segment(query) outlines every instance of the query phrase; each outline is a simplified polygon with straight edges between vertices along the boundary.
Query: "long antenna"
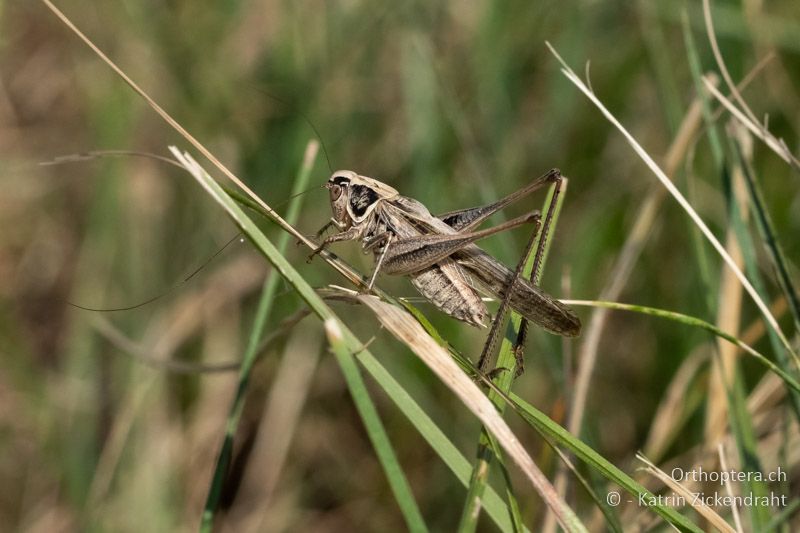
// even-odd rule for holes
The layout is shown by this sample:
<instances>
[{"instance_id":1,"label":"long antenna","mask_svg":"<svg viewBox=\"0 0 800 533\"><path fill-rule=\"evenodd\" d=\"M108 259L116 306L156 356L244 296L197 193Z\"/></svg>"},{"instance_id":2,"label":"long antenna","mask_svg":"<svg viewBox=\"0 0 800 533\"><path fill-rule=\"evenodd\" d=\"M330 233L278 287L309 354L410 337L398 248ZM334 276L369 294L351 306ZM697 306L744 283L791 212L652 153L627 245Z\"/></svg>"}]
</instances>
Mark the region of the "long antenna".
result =
<instances>
[{"instance_id":1,"label":"long antenna","mask_svg":"<svg viewBox=\"0 0 800 533\"><path fill-rule=\"evenodd\" d=\"M173 292L187 283L194 277L218 256L230 245L242 237L242 233L238 233L233 237L229 241L182 280L158 295L136 304L124 307L114 308L94 308L77 304L66 300L66 304L77 309L94 312L116 312L133 310L142 307L158 300Z\"/></svg>"},{"instance_id":2,"label":"long antenna","mask_svg":"<svg viewBox=\"0 0 800 533\"><path fill-rule=\"evenodd\" d=\"M314 133L321 145L327 165L331 174L334 172L326 145L322 137L317 128L305 112L295 106L290 102L274 95L261 87L253 86L253 88L268 97L289 108L301 116Z\"/></svg>"}]
</instances>

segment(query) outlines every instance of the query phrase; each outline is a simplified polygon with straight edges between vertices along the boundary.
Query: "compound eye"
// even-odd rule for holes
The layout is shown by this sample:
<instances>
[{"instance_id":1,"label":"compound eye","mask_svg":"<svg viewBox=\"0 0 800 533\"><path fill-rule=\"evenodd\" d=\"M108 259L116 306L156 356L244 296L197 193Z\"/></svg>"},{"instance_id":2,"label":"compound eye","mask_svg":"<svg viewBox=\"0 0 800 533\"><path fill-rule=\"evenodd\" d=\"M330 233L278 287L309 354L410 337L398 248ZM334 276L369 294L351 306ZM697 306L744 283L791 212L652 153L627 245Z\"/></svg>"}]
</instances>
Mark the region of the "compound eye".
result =
<instances>
[{"instance_id":1,"label":"compound eye","mask_svg":"<svg viewBox=\"0 0 800 533\"><path fill-rule=\"evenodd\" d=\"M330 195L331 201L334 201L338 200L341 195L342 195L343 189L340 185L334 184L330 186Z\"/></svg>"}]
</instances>

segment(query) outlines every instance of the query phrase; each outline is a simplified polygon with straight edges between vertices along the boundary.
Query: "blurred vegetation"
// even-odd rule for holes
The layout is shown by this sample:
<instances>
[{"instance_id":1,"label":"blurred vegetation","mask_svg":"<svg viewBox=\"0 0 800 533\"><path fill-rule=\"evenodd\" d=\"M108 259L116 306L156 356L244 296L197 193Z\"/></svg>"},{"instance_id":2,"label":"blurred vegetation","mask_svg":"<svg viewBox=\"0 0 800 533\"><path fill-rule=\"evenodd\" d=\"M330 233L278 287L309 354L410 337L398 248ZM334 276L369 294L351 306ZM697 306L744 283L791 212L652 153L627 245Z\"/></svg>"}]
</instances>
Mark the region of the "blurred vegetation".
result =
<instances>
[{"instance_id":1,"label":"blurred vegetation","mask_svg":"<svg viewBox=\"0 0 800 533\"><path fill-rule=\"evenodd\" d=\"M681 23L685 12L703 72L716 70L698 1L620 2L261 2L254 0L92 3L61 0L58 6L141 86L279 212L289 195L314 123L334 169L347 168L381 180L439 212L485 203L517 189L554 166L571 178L542 285L560 298L597 299L606 287L642 203L657 182L617 132L563 76L543 41L548 40L577 71L588 61L592 89L657 161L663 160L696 93ZM267 264L245 244L233 244L188 283L181 281L235 234L237 230L192 180L176 168L142 157L100 157L44 167L37 163L90 150L129 150L167 155L167 145L188 146L39 2L0 2L0 414L0 521L3 530L48 531L93 530L136 531L191 530L197 528L236 383L236 372L178 372L157 361L212 365L240 360ZM336 364L326 349L319 322L306 318L269 347L254 369L217 524L222 531L281 531L402 530L405 525ZM717 343L704 332L642 315L612 312L603 329L579 437L632 476L640 449L664 469L714 463L719 441L728 442L729 463L744 469L731 442L726 398L712 384ZM735 306L742 338L773 358L778 355L757 324L762 319L746 295L739 301L725 290L722 261L705 243L706 278L687 216L669 199L664 202L618 300L682 312L717 324L720 310ZM766 55L775 54L742 93L758 116L769 115L769 129L800 154L800 6L795 0L714 2L713 15L725 63L738 82ZM477 445L479 423L407 349L378 329L371 313L345 305L340 314L380 360L471 461ZM446 532L457 526L466 491L382 393L367 381L428 527ZM750 360L743 359L741 391L761 467L789 471L789 481L774 491L797 499L798 425L783 387ZM569 343L534 329L528 340L527 372L514 384L516 393L566 427L583 338ZM676 166L673 178L723 243L732 221L727 193L736 162L726 139L723 173L702 127ZM800 176L757 140L749 160L796 285L800 250ZM477 357L485 334L419 304L441 333L464 353ZM554 476L560 460L531 428L510 414L508 420L544 472ZM311 235L330 217L325 189L314 189L304 199L298 228ZM287 255L313 286L344 282L322 260L305 264L307 250L291 246ZM751 217L747 225L768 301L783 295ZM547 510L511 466L525 524L538 531ZM511 266L517 262L528 235L520 229L481 244ZM603 517L572 480L566 499L591 530L604 530ZM283 284L266 330L273 333L303 305ZM369 273L372 261L353 243L336 245L335 252ZM623 525L648 524L652 514L625 503L619 510ZM393 295L417 296L405 279L382 277L378 284ZM121 308L164 294L148 305L110 314L70 307ZM322 185L332 171L320 155L310 181ZM613 488L583 468L601 496ZM535 200L509 209L508 217L542 205ZM778 314L785 332L795 330L785 306ZM722 428L708 426L722 404ZM724 137L729 116L720 115L717 129ZM586 326L592 310L579 308ZM485 517L480 528L495 530ZM280 231L265 222L269 236Z\"/></svg>"}]
</instances>

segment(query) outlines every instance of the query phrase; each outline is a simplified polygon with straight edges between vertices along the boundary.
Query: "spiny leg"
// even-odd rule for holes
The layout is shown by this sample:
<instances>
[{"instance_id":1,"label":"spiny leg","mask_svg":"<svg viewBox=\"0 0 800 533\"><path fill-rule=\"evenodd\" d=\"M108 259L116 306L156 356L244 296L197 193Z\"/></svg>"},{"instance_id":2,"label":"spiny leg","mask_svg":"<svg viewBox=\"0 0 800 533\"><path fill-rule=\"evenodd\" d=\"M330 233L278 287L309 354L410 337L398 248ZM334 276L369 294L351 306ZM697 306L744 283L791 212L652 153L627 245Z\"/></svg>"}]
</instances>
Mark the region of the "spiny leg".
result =
<instances>
[{"instance_id":1,"label":"spiny leg","mask_svg":"<svg viewBox=\"0 0 800 533\"><path fill-rule=\"evenodd\" d=\"M344 229L340 225L335 219L332 218L315 233L314 238L318 240L330 227L336 227L340 229ZM305 243L301 240L297 240L295 244L299 246Z\"/></svg>"},{"instance_id":2,"label":"spiny leg","mask_svg":"<svg viewBox=\"0 0 800 533\"><path fill-rule=\"evenodd\" d=\"M493 354L498 340L502 335L502 328L505 324L505 317L510 306L509 292L513 283L521 274L526 262L526 259L529 255L539 233L540 227L539 220L535 226L521 259L517 265L512 278L511 283L506 289L506 296L502 299L491 325L490 330L488 334L478 361L478 368L480 372L486 373L488 369L488 365L490 358ZM498 369L494 369L492 373L497 372Z\"/></svg>"},{"instance_id":3,"label":"spiny leg","mask_svg":"<svg viewBox=\"0 0 800 533\"><path fill-rule=\"evenodd\" d=\"M528 185L491 204L464 209L450 212L436 216L457 231L468 231L473 229L482 223L485 219L514 202L530 194L548 184L559 182L563 179L558 169L553 169L536 179Z\"/></svg>"},{"instance_id":4,"label":"spiny leg","mask_svg":"<svg viewBox=\"0 0 800 533\"><path fill-rule=\"evenodd\" d=\"M551 223L554 218L563 181L560 178L555 184L550 204L545 218L530 277L529 279L534 286L538 286L540 271L547 245L547 240ZM514 351L518 364L515 377L518 377L524 370L524 352L529 324L527 320L521 320ZM511 294L508 290L506 294Z\"/></svg>"},{"instance_id":5,"label":"spiny leg","mask_svg":"<svg viewBox=\"0 0 800 533\"><path fill-rule=\"evenodd\" d=\"M424 235L401 239L394 242L390 252L385 256L383 268L386 273L396 275L407 275L421 270L439 262L462 249L467 245L478 240L527 223L536 222L540 219L540 214L535 212L512 220L494 227L476 232L467 233Z\"/></svg>"},{"instance_id":6,"label":"spiny leg","mask_svg":"<svg viewBox=\"0 0 800 533\"><path fill-rule=\"evenodd\" d=\"M315 239L319 239L330 227L335 226L335 222L332 220L330 220L318 230L315 235Z\"/></svg>"},{"instance_id":7,"label":"spiny leg","mask_svg":"<svg viewBox=\"0 0 800 533\"><path fill-rule=\"evenodd\" d=\"M506 288L504 297L497 312L479 360L478 367L480 371L485 373L487 369L489 358L492 354L502 329L509 306L511 292L516 281L521 275L528 256L537 239L537 233L539 229L538 223L536 229L532 235L522 257L515 270L514 274ZM530 280L533 285L538 285L540 270L547 244L547 240L550 226L554 217L563 181L559 172L557 178L553 180L554 188L550 203L542 225L531 271ZM528 321L522 318L514 348L514 354L517 366L515 376L517 377L524 372L524 345L526 340L528 328ZM552 175L553 171L546 176Z\"/></svg>"}]
</instances>

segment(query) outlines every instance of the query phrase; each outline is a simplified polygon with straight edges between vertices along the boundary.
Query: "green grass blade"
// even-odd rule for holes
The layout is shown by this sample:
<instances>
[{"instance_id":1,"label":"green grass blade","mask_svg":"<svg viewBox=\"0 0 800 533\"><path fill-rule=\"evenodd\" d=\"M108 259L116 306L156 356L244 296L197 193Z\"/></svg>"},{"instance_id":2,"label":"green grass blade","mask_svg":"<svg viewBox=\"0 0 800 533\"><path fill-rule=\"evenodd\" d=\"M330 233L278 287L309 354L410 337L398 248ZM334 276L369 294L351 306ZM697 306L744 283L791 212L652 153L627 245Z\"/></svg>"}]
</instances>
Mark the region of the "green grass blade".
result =
<instances>
[{"instance_id":1,"label":"green grass blade","mask_svg":"<svg viewBox=\"0 0 800 533\"><path fill-rule=\"evenodd\" d=\"M514 492L510 475L502 457L502 450L494 437L489 433L487 433L492 453L498 458L498 464L503 478L509 512L511 518L515 533L521 532L525 529L523 523L519 503Z\"/></svg>"},{"instance_id":2,"label":"green grass blade","mask_svg":"<svg viewBox=\"0 0 800 533\"><path fill-rule=\"evenodd\" d=\"M200 530L206 532L211 531L216 510L218 506L233 451L233 440L240 420L252 367L258 353L258 348L264 333L264 329L269 317L280 277L274 274L267 277L263 286L246 349L243 356L236 393L226 423L223 444L218 455L209 491L204 508ZM307 148L305 157L294 182L292 193L293 197L289 204L286 220L290 224L295 224L298 217L304 196L296 194L306 189L319 145L315 142L310 142ZM290 239L288 233L282 233L278 241L277 252L283 255Z\"/></svg>"},{"instance_id":3,"label":"green grass blade","mask_svg":"<svg viewBox=\"0 0 800 533\"><path fill-rule=\"evenodd\" d=\"M702 84L702 66L686 13L684 11L682 21L682 29L689 67L696 93L700 98L702 113L715 171L719 177L725 173L725 159L723 145L712 112L710 99ZM711 281L713 279L708 254L703 244L703 239L699 229L695 224L689 223L688 229L695 252L695 257L698 264L699 281L703 288L705 311L711 315L715 306L714 294L716 290ZM691 174L686 176L687 188L687 195L691 203L695 206L698 195L696 191L696 181Z\"/></svg>"},{"instance_id":4,"label":"green grass blade","mask_svg":"<svg viewBox=\"0 0 800 533\"><path fill-rule=\"evenodd\" d=\"M800 298L789 273L784 254L773 225L757 180L755 176L755 172L749 162L744 158L740 147L737 142L735 151L739 159L748 188L753 213L756 219L760 235L766 245L770 257L776 270L779 285L789 303L796 331L800 331Z\"/></svg>"},{"instance_id":5,"label":"green grass blade","mask_svg":"<svg viewBox=\"0 0 800 533\"><path fill-rule=\"evenodd\" d=\"M414 499L407 481L375 407L366 388L352 352L344 341L342 331L335 318L325 320L325 329L333 351L341 368L357 409L363 421L369 437L388 478L391 488L405 518L409 530L413 532L423 532L428 530Z\"/></svg>"},{"instance_id":6,"label":"green grass blade","mask_svg":"<svg viewBox=\"0 0 800 533\"><path fill-rule=\"evenodd\" d=\"M796 331L800 331L800 302L798 302L797 292L791 280L781 247L775 233L753 170L749 163L743 156L739 143L734 143L734 152L741 166L748 188L751 208L755 217L760 234L770 254L771 259L776 269L779 285L789 303L789 307L793 317ZM795 375L792 368L790 358L772 330L767 330L773 350L780 365L791 374ZM790 390L791 405L796 418L800 421L800 394ZM760 275L754 263L753 270L755 276Z\"/></svg>"},{"instance_id":7,"label":"green grass blade","mask_svg":"<svg viewBox=\"0 0 800 533\"><path fill-rule=\"evenodd\" d=\"M713 160L717 169L721 169L724 164L724 153L723 146L713 115L710 98L702 83L703 72L700 57L695 43L687 13L684 9L681 14L683 36L686 49L689 69L691 74L696 94L700 97L706 130Z\"/></svg>"},{"instance_id":8,"label":"green grass blade","mask_svg":"<svg viewBox=\"0 0 800 533\"><path fill-rule=\"evenodd\" d=\"M747 409L746 391L742 378L740 362L736 359L733 363L733 383L726 384L730 415L730 427L736 441L741 463L746 471L763 471L752 419ZM725 188L728 198L728 211L730 224L733 229L742 254L745 268L752 280L754 288L766 299L766 293L757 262L753 241L747 229L739 204L734 176L745 173L742 168L743 158L733 157L733 169ZM753 531L762 531L769 520L769 509L763 506L753 506L745 509L751 520ZM767 492L767 484L747 479L744 483L744 492L764 497ZM735 139L729 134L728 138L730 152L736 154ZM776 358L781 362L780 354L785 355L781 348L776 354Z\"/></svg>"},{"instance_id":9,"label":"green grass blade","mask_svg":"<svg viewBox=\"0 0 800 533\"><path fill-rule=\"evenodd\" d=\"M763 355L739 339L721 330L712 324L698 318L675 312L644 306L601 301L566 300L564 302L574 306L585 306L602 307L612 309L635 312L672 320L687 325L701 328L735 345L756 359L760 364L780 377L792 390L800 392L800 384L794 377Z\"/></svg>"}]
</instances>

